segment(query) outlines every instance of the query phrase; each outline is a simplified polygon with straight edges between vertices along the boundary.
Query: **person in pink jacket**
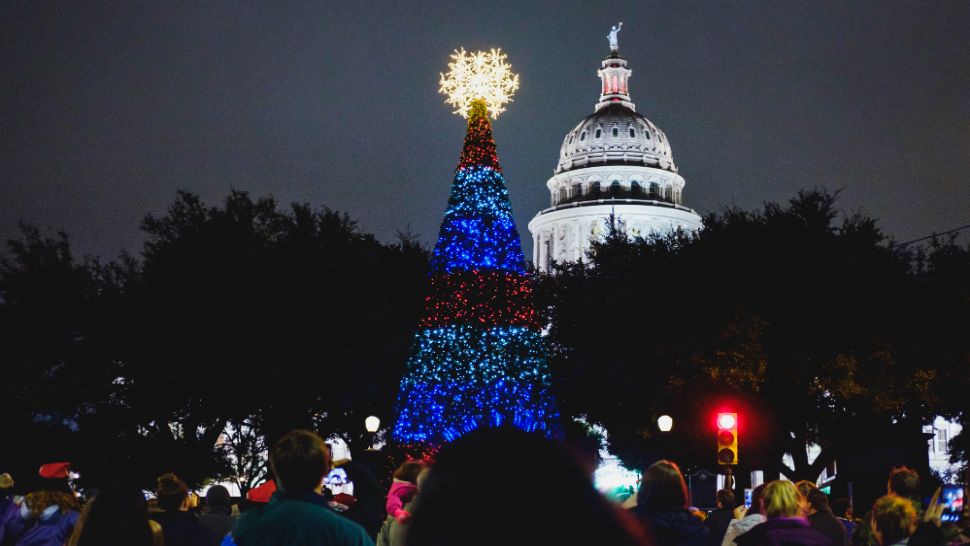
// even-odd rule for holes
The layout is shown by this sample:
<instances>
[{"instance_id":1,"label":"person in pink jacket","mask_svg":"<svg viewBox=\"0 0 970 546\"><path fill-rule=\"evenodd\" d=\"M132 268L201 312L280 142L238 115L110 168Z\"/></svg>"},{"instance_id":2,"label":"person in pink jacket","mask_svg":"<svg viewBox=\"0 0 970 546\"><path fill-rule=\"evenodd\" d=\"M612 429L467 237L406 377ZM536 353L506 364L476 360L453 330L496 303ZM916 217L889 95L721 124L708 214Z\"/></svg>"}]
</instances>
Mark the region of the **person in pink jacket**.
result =
<instances>
[{"instance_id":1,"label":"person in pink jacket","mask_svg":"<svg viewBox=\"0 0 970 546\"><path fill-rule=\"evenodd\" d=\"M406 523L410 517L410 513L404 509L404 505L413 499L417 491L417 477L426 466L423 461L407 461L396 469L393 475L393 482L387 496L386 507L387 514L394 517L401 524Z\"/></svg>"}]
</instances>

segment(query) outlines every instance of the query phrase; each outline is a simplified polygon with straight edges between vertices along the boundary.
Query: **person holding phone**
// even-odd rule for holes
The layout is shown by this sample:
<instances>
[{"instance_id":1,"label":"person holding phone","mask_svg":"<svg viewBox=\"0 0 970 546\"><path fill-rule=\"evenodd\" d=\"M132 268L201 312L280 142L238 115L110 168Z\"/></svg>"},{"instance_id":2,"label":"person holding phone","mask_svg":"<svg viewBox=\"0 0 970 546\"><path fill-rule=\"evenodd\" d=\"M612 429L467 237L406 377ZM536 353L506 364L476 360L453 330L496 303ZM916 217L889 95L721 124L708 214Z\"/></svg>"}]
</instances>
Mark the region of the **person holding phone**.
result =
<instances>
[{"instance_id":1,"label":"person holding phone","mask_svg":"<svg viewBox=\"0 0 970 546\"><path fill-rule=\"evenodd\" d=\"M722 541L721 546L737 546L735 541L737 537L747 532L757 525L766 521L766 518L763 513L763 506L762 501L765 484L761 484L754 489L751 494L751 501L750 506L738 506L733 512L734 517L729 524L728 528Z\"/></svg>"}]
</instances>

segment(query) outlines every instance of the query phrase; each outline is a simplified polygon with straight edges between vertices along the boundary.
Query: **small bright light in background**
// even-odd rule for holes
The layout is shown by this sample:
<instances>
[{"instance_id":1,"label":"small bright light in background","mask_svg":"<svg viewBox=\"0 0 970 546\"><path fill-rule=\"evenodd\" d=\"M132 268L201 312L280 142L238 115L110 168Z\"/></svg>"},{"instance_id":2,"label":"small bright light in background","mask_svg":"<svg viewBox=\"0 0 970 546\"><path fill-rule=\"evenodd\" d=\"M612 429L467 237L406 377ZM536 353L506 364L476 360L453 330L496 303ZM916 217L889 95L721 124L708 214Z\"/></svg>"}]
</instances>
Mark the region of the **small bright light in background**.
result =
<instances>
[{"instance_id":1,"label":"small bright light in background","mask_svg":"<svg viewBox=\"0 0 970 546\"><path fill-rule=\"evenodd\" d=\"M494 119L505 110L504 106L512 100L512 96L519 87L518 75L511 72L511 67L507 62L507 56L498 49L487 51L467 52L462 48L452 53L448 74L441 74L439 92L447 96L445 102L455 107L454 113L468 118L472 102L484 99L489 116Z\"/></svg>"},{"instance_id":2,"label":"small bright light in background","mask_svg":"<svg viewBox=\"0 0 970 546\"><path fill-rule=\"evenodd\" d=\"M718 427L723 430L731 429L735 427L736 423L736 418L734 414L727 413L723 413L718 416Z\"/></svg>"},{"instance_id":3,"label":"small bright light in background","mask_svg":"<svg viewBox=\"0 0 970 546\"><path fill-rule=\"evenodd\" d=\"M380 419L377 417L372 415L365 419L365 429L370 433L376 433L380 426Z\"/></svg>"},{"instance_id":4,"label":"small bright light in background","mask_svg":"<svg viewBox=\"0 0 970 546\"><path fill-rule=\"evenodd\" d=\"M658 427L661 432L669 432L672 428L673 424L673 420L671 416L667 415L661 415L657 421Z\"/></svg>"}]
</instances>

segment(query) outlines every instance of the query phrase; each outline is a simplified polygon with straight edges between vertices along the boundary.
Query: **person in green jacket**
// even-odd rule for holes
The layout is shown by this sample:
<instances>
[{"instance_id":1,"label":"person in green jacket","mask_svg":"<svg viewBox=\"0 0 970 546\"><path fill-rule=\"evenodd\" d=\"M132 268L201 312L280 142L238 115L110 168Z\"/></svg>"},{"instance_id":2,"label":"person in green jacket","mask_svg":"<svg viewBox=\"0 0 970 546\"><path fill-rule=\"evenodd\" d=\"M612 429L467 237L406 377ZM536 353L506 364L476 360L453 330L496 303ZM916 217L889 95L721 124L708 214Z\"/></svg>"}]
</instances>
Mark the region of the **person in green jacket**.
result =
<instances>
[{"instance_id":1,"label":"person in green jacket","mask_svg":"<svg viewBox=\"0 0 970 546\"><path fill-rule=\"evenodd\" d=\"M331 465L329 451L321 438L309 430L295 430L282 437L273 447L270 454L270 463L277 481L278 488L268 503L260 508L248 511L240 517L232 532L236 546L373 546L373 542L363 527L333 512L322 494L322 481Z\"/></svg>"}]
</instances>

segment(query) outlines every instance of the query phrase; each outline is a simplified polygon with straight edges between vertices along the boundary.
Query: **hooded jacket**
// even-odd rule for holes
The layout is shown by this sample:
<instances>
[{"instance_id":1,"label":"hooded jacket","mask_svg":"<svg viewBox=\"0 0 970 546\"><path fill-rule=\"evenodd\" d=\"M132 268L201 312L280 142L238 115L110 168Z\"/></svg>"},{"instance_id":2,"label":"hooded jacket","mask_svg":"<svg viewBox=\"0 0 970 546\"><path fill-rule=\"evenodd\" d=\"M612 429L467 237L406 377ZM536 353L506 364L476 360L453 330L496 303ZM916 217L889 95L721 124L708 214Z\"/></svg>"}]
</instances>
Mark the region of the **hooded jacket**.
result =
<instances>
[{"instance_id":1,"label":"hooded jacket","mask_svg":"<svg viewBox=\"0 0 970 546\"><path fill-rule=\"evenodd\" d=\"M373 546L373 541L361 526L335 513L328 507L325 499L320 495L313 493L298 495L277 491L266 505L246 512L239 517L231 535L238 546L273 546L287 544L298 544L306 546Z\"/></svg>"},{"instance_id":2,"label":"hooded jacket","mask_svg":"<svg viewBox=\"0 0 970 546\"><path fill-rule=\"evenodd\" d=\"M708 528L701 520L689 513L686 509L682 508L664 511L653 511L637 510L638 517L648 526L657 546L709 546L710 540L710 533Z\"/></svg>"},{"instance_id":3,"label":"hooded jacket","mask_svg":"<svg viewBox=\"0 0 970 546\"><path fill-rule=\"evenodd\" d=\"M748 532L738 537L735 541L738 546L830 546L830 540L826 535L810 527L807 519L795 517L775 517L755 526Z\"/></svg>"},{"instance_id":4,"label":"hooded jacket","mask_svg":"<svg viewBox=\"0 0 970 546\"><path fill-rule=\"evenodd\" d=\"M729 525L724 538L722 542L722 546L737 546L736 541L737 537L747 532L756 526L766 521L766 517L759 513L752 513L739 520L733 518Z\"/></svg>"},{"instance_id":5,"label":"hooded jacket","mask_svg":"<svg viewBox=\"0 0 970 546\"><path fill-rule=\"evenodd\" d=\"M39 520L33 521L22 518L19 504L11 503L0 518L0 543L7 543L19 546L61 546L65 543L72 533L79 516L78 512L71 510L66 511L59 509L43 516Z\"/></svg>"}]
</instances>

